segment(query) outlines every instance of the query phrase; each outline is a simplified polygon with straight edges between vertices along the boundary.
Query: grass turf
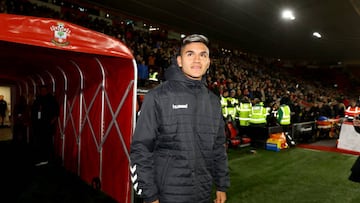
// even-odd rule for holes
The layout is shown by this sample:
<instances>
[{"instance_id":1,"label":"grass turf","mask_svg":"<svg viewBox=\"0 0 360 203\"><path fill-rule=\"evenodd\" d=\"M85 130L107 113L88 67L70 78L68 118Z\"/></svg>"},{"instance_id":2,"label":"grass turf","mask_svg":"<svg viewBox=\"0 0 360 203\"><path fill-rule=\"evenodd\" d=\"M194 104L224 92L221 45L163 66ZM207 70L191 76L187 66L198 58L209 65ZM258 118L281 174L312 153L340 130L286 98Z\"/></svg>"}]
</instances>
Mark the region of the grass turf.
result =
<instances>
[{"instance_id":1,"label":"grass turf","mask_svg":"<svg viewBox=\"0 0 360 203\"><path fill-rule=\"evenodd\" d=\"M229 149L229 166L230 170L231 186L227 192L228 203L259 203L264 202L268 203L275 202L319 202L324 203L329 202L339 202L343 203L350 202L360 202L360 194L359 192L360 184L349 181L350 169L358 156L329 152L320 151L298 148L293 148L284 150L277 152L260 149L254 154L249 153L249 148L241 148L239 149Z\"/></svg>"}]
</instances>

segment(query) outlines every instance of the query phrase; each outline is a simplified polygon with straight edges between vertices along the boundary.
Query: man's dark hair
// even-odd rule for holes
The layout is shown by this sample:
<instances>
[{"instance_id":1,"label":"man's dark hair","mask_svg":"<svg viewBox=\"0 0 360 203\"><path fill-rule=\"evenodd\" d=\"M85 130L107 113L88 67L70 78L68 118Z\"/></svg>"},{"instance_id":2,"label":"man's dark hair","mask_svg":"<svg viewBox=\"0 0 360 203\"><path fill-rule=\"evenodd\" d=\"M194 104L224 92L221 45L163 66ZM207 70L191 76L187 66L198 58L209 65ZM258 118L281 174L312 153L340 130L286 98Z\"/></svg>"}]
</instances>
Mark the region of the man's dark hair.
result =
<instances>
[{"instance_id":1,"label":"man's dark hair","mask_svg":"<svg viewBox=\"0 0 360 203\"><path fill-rule=\"evenodd\" d=\"M199 42L204 43L209 49L209 42L208 38L203 35L197 34L194 34L190 35L182 39L181 47L180 52L181 54L181 52L184 47L185 46L190 43L197 42Z\"/></svg>"}]
</instances>

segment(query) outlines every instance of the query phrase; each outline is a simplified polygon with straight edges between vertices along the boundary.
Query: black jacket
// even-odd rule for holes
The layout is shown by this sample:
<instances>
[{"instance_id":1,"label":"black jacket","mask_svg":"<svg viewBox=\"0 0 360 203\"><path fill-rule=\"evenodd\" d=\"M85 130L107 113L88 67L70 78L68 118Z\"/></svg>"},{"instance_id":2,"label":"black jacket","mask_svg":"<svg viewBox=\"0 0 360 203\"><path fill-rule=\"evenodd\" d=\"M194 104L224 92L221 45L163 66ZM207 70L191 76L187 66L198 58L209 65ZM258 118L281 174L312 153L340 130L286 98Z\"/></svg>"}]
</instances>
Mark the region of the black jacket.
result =
<instances>
[{"instance_id":1,"label":"black jacket","mask_svg":"<svg viewBox=\"0 0 360 203\"><path fill-rule=\"evenodd\" d=\"M187 78L178 66L172 66L166 72L166 81L151 91L145 96L132 140L130 154L132 179L135 191L147 202L159 199L161 203L193 203L210 202L213 182L219 191L226 191L230 184L226 151L225 146L224 124L221 112L220 100L215 94L208 90L203 81L195 81Z\"/></svg>"},{"instance_id":2,"label":"black jacket","mask_svg":"<svg viewBox=\"0 0 360 203\"><path fill-rule=\"evenodd\" d=\"M38 95L36 99L33 103L31 109L31 118L34 125L40 125L41 127L45 127L42 125L54 125L54 123L51 123L53 119L58 117L59 115L60 108L58 103L55 97L51 94L49 93L43 96L39 95ZM40 117L39 116L38 112L41 112Z\"/></svg>"}]
</instances>

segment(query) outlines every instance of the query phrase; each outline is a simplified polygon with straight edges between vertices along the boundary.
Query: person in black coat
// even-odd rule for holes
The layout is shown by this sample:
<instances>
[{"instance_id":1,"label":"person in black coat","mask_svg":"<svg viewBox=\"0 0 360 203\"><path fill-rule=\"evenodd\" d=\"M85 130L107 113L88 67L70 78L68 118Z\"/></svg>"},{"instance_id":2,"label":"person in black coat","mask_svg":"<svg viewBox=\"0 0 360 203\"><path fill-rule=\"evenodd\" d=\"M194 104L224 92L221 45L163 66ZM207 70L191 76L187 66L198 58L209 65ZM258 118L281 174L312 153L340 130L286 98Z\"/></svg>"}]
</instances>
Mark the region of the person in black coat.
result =
<instances>
[{"instance_id":1,"label":"person in black coat","mask_svg":"<svg viewBox=\"0 0 360 203\"><path fill-rule=\"evenodd\" d=\"M224 203L226 199L226 191L230 184L227 157L225 145L226 140L225 133L225 127L219 98L206 87L205 75L210 65L208 42L207 38L201 35L191 35L184 39L176 64L168 68L165 74L166 81L150 91L146 94L142 105L130 148L131 176L135 192L147 203L211 203L211 193L214 185L216 192L216 203Z\"/></svg>"},{"instance_id":2,"label":"person in black coat","mask_svg":"<svg viewBox=\"0 0 360 203\"><path fill-rule=\"evenodd\" d=\"M349 177L347 178L351 181L355 182L360 183L360 156L358 156L358 157L355 161L352 167L351 168L351 173ZM360 136L360 116L358 116L354 118L354 128L357 134Z\"/></svg>"},{"instance_id":3,"label":"person in black coat","mask_svg":"<svg viewBox=\"0 0 360 203\"><path fill-rule=\"evenodd\" d=\"M54 151L53 140L56 129L57 119L59 115L59 107L58 103L55 98L48 90L47 86L44 85L40 87L40 94L36 98L31 107L31 122L33 131L32 136L32 144L34 152L36 165L37 166L48 164L49 160L54 160Z\"/></svg>"}]
</instances>

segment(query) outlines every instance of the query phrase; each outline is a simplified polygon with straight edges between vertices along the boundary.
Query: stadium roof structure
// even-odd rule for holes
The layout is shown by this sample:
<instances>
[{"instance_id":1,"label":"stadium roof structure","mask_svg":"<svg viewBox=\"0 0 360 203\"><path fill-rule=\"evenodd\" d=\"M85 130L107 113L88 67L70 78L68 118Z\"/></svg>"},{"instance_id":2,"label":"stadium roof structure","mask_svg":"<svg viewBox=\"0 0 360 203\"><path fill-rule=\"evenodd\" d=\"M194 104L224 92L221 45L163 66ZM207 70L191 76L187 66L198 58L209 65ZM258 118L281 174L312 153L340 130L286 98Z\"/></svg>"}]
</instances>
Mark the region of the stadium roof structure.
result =
<instances>
[{"instance_id":1,"label":"stadium roof structure","mask_svg":"<svg viewBox=\"0 0 360 203\"><path fill-rule=\"evenodd\" d=\"M115 9L123 13L173 28L184 33L200 33L205 34L212 40L222 42L226 45L239 48L244 51L255 54L283 59L314 61L332 63L342 62L355 63L360 61L360 11L360 0L328 0L324 1L304 0L211 0L207 1L193 0L124 0L120 1L110 0L90 0L89 2ZM281 10L286 8L292 9L296 18L291 21L284 21L281 17ZM313 32L319 32L323 38L314 37Z\"/></svg>"}]
</instances>

